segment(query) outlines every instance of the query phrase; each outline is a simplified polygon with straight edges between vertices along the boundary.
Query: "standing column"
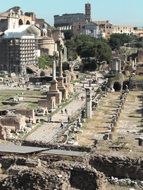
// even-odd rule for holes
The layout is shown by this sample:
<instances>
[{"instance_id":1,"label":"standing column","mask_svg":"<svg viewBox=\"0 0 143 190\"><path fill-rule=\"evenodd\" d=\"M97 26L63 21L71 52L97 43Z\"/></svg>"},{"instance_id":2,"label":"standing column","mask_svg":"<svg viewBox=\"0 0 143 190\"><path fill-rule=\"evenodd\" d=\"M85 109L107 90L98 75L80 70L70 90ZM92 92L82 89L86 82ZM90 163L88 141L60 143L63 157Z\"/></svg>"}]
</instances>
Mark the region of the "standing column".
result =
<instances>
[{"instance_id":1,"label":"standing column","mask_svg":"<svg viewBox=\"0 0 143 190\"><path fill-rule=\"evenodd\" d=\"M91 88L89 87L84 89L87 91L86 92L86 117L90 119L91 117L92 119L92 101L91 92Z\"/></svg>"},{"instance_id":2,"label":"standing column","mask_svg":"<svg viewBox=\"0 0 143 190\"><path fill-rule=\"evenodd\" d=\"M56 61L55 57L54 57L52 69L52 79L51 84L49 90L52 91L57 91L58 90L57 87L56 72Z\"/></svg>"},{"instance_id":3,"label":"standing column","mask_svg":"<svg viewBox=\"0 0 143 190\"><path fill-rule=\"evenodd\" d=\"M68 91L65 85L64 84L63 72L62 67L62 45L60 45L59 50L59 77L57 78L58 82L58 88L62 93L62 100L68 99Z\"/></svg>"},{"instance_id":4,"label":"standing column","mask_svg":"<svg viewBox=\"0 0 143 190\"><path fill-rule=\"evenodd\" d=\"M121 61L122 60L118 59L118 72L121 73Z\"/></svg>"},{"instance_id":5,"label":"standing column","mask_svg":"<svg viewBox=\"0 0 143 190\"><path fill-rule=\"evenodd\" d=\"M52 76L53 80L56 80L56 62L54 58L52 71Z\"/></svg>"},{"instance_id":6,"label":"standing column","mask_svg":"<svg viewBox=\"0 0 143 190\"><path fill-rule=\"evenodd\" d=\"M62 50L60 48L59 53L59 77L62 77L63 76L62 71Z\"/></svg>"}]
</instances>

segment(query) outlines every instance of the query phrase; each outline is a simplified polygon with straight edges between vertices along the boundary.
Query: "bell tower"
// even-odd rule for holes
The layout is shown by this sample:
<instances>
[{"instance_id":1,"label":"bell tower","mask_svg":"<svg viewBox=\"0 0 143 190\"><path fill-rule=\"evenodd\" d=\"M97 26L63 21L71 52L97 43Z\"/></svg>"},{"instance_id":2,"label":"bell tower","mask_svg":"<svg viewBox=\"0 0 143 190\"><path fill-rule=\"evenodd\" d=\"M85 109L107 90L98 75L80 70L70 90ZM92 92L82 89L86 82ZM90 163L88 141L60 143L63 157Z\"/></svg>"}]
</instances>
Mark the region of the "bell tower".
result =
<instances>
[{"instance_id":1,"label":"bell tower","mask_svg":"<svg viewBox=\"0 0 143 190\"><path fill-rule=\"evenodd\" d=\"M86 3L85 6L85 20L89 22L91 21L91 4L90 3Z\"/></svg>"}]
</instances>

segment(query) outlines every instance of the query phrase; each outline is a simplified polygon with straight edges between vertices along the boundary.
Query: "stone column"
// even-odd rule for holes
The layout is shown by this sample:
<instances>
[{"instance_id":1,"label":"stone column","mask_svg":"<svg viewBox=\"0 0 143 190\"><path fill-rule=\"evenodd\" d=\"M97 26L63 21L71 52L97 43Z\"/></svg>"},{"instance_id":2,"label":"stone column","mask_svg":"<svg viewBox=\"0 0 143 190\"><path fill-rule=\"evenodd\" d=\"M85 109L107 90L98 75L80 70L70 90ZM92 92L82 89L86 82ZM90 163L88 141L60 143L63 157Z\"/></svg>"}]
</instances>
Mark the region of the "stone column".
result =
<instances>
[{"instance_id":1,"label":"stone column","mask_svg":"<svg viewBox=\"0 0 143 190\"><path fill-rule=\"evenodd\" d=\"M52 72L52 78L53 78L51 82L51 84L49 88L49 91L47 93L47 98L49 102L49 104L51 104L52 106L53 98L54 97L56 101L56 104L60 104L62 100L62 94L59 90L58 87L58 83L56 79L56 58L54 57Z\"/></svg>"},{"instance_id":2,"label":"stone column","mask_svg":"<svg viewBox=\"0 0 143 190\"><path fill-rule=\"evenodd\" d=\"M121 72L121 61L122 60L118 59L118 70L120 74Z\"/></svg>"},{"instance_id":3,"label":"stone column","mask_svg":"<svg viewBox=\"0 0 143 190\"><path fill-rule=\"evenodd\" d=\"M52 78L51 85L49 89L51 91L57 91L58 90L57 87L56 72L56 61L54 57L53 63L52 74Z\"/></svg>"},{"instance_id":4,"label":"stone column","mask_svg":"<svg viewBox=\"0 0 143 190\"><path fill-rule=\"evenodd\" d=\"M68 92L66 88L65 88L63 75L62 64L62 49L60 46L59 55L59 77L57 78L58 82L58 88L62 93L62 99L64 100L68 98Z\"/></svg>"},{"instance_id":5,"label":"stone column","mask_svg":"<svg viewBox=\"0 0 143 190\"><path fill-rule=\"evenodd\" d=\"M62 50L60 48L59 53L59 77L63 77L62 70Z\"/></svg>"},{"instance_id":6,"label":"stone column","mask_svg":"<svg viewBox=\"0 0 143 190\"><path fill-rule=\"evenodd\" d=\"M85 87L86 93L86 117L90 119L91 117L92 119L92 100L91 93L91 89L92 88L88 87L86 89Z\"/></svg>"},{"instance_id":7,"label":"stone column","mask_svg":"<svg viewBox=\"0 0 143 190\"><path fill-rule=\"evenodd\" d=\"M52 76L53 80L56 80L56 62L54 58L52 71Z\"/></svg>"}]
</instances>

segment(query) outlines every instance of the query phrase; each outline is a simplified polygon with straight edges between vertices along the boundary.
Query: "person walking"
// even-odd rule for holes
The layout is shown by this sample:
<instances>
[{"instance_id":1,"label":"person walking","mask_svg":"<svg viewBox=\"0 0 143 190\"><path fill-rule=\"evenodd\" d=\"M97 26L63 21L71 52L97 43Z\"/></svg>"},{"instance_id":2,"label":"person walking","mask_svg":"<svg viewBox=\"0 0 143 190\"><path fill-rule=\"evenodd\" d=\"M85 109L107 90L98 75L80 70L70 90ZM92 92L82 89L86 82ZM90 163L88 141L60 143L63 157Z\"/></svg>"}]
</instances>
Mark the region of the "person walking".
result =
<instances>
[{"instance_id":1,"label":"person walking","mask_svg":"<svg viewBox=\"0 0 143 190\"><path fill-rule=\"evenodd\" d=\"M70 123L70 119L71 121L70 117L69 115L67 119L68 123Z\"/></svg>"},{"instance_id":2,"label":"person walking","mask_svg":"<svg viewBox=\"0 0 143 190\"><path fill-rule=\"evenodd\" d=\"M60 127L62 130L64 126L63 122L62 121Z\"/></svg>"},{"instance_id":3,"label":"person walking","mask_svg":"<svg viewBox=\"0 0 143 190\"><path fill-rule=\"evenodd\" d=\"M65 110L65 114L67 114L68 113L66 107Z\"/></svg>"},{"instance_id":4,"label":"person walking","mask_svg":"<svg viewBox=\"0 0 143 190\"><path fill-rule=\"evenodd\" d=\"M48 120L48 122L52 122L52 117L53 116L49 115Z\"/></svg>"}]
</instances>

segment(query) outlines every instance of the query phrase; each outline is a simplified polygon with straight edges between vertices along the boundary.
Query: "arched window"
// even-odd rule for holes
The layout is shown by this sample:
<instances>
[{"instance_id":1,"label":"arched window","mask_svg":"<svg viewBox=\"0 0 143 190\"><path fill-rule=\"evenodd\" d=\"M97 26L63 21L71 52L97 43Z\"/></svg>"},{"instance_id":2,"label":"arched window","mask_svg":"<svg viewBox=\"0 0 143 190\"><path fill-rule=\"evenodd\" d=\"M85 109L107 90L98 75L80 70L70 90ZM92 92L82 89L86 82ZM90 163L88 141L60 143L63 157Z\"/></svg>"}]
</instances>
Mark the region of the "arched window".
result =
<instances>
[{"instance_id":1,"label":"arched window","mask_svg":"<svg viewBox=\"0 0 143 190\"><path fill-rule=\"evenodd\" d=\"M28 19L26 22L26 25L30 25L30 21Z\"/></svg>"},{"instance_id":2,"label":"arched window","mask_svg":"<svg viewBox=\"0 0 143 190\"><path fill-rule=\"evenodd\" d=\"M19 25L23 25L23 22L21 18L19 21Z\"/></svg>"}]
</instances>

